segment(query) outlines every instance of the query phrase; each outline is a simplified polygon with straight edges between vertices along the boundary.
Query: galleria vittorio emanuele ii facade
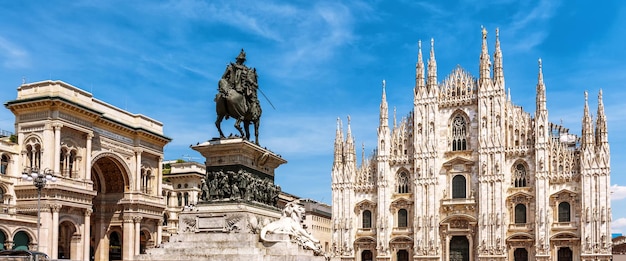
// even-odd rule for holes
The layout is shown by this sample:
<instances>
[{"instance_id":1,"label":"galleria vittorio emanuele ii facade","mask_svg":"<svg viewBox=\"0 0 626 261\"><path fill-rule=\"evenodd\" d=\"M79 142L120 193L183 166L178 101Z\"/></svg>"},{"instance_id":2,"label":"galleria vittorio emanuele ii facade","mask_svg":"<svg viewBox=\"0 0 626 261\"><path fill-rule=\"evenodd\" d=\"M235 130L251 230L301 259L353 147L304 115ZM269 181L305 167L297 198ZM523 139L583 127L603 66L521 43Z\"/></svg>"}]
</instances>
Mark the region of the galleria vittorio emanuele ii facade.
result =
<instances>
[{"instance_id":1,"label":"galleria vittorio emanuele ii facade","mask_svg":"<svg viewBox=\"0 0 626 261\"><path fill-rule=\"evenodd\" d=\"M611 260L610 208L610 154L602 94L599 90L597 112L592 119L586 92L580 96L585 105L582 112L581 136L571 134L568 128L548 121L546 89L543 79L542 65L539 59L535 111L529 112L512 103L506 87L499 39L497 30L493 57L488 53L487 32L483 28L478 79L459 66L442 80L438 81L433 40L427 65L423 63L421 45L418 52L413 110L399 121L390 123L384 83L380 108L380 121L378 125L378 144L373 156L358 163L349 121L346 129L338 121L332 177L332 252L343 260L367 261L376 260L404 261L409 260Z\"/></svg>"},{"instance_id":2,"label":"galleria vittorio emanuele ii facade","mask_svg":"<svg viewBox=\"0 0 626 261\"><path fill-rule=\"evenodd\" d=\"M52 258L79 260L130 260L145 249L160 243L163 220L166 207L161 196L161 164L164 146L171 140L164 136L161 123L145 116L128 112L96 99L89 93L61 81L45 81L20 85L17 90L17 98L4 104L15 116L15 134L0 139L0 208L0 249L23 249L38 250L47 254ZM57 181L48 183L41 191L41 200L38 204L38 192L32 181L22 179L22 172L48 174ZM37 229L37 214L39 208L41 225Z\"/></svg>"}]
</instances>

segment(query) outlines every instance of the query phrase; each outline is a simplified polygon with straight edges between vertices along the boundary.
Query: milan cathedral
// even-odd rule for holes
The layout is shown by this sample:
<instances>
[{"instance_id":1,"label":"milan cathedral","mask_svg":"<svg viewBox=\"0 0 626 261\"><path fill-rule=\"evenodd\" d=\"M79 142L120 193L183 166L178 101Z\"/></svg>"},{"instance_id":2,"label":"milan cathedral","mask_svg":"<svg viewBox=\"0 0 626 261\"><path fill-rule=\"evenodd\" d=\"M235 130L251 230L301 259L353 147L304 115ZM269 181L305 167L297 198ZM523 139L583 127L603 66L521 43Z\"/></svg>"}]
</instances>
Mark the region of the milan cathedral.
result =
<instances>
[{"instance_id":1,"label":"milan cathedral","mask_svg":"<svg viewBox=\"0 0 626 261\"><path fill-rule=\"evenodd\" d=\"M376 149L373 155L357 164L355 144L348 121L346 130L338 119L332 173L332 252L343 260L365 261L382 260L611 260L610 155L606 121L601 90L598 94L598 106L595 121L591 115L586 91L581 135L570 134L567 127L549 122L542 64L539 59L535 115L512 103L506 89L499 37L496 29L495 52L490 57L487 45L487 31L483 28L478 79L459 66L442 81L438 81L434 45L431 39L430 56L425 67L419 43L413 110L397 123L395 117L390 127L384 80Z\"/></svg>"}]
</instances>

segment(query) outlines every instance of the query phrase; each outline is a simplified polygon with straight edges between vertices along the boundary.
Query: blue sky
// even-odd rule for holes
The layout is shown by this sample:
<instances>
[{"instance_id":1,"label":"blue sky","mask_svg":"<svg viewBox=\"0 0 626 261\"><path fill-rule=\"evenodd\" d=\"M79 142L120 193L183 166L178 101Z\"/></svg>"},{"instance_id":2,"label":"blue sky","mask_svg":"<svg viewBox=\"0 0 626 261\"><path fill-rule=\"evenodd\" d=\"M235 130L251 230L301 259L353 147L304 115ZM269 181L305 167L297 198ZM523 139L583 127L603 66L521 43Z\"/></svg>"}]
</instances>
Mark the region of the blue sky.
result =
<instances>
[{"instance_id":1,"label":"blue sky","mask_svg":"<svg viewBox=\"0 0 626 261\"><path fill-rule=\"evenodd\" d=\"M624 104L626 75L626 5L618 1L518 1L512 0L478 1L176 1L13 1L0 3L0 76L2 89L0 101L15 100L17 87L24 81L61 80L90 92L99 99L126 110L146 115L164 123L165 135L174 139L165 149L165 159L184 158L202 162L202 158L188 146L217 136L213 98L226 64L234 60L241 48L246 49L249 66L257 68L260 88L276 109L260 96L263 109L260 143L289 161L276 171L276 181L286 192L330 203L330 176L337 117L351 117L351 127L359 152L362 143L368 156L375 147L382 79L387 81L387 97L390 108L396 107L399 119L411 111L418 40L427 42L434 37L439 81L459 65L477 77L482 25L489 31L489 52L493 53L495 27L500 28L506 86L511 91L512 101L533 114L537 76L537 59L542 57L550 121L561 122L574 133L580 133L585 90L589 91L591 112L595 113L599 88L603 90L612 155L613 217L613 232L626 232L626 179L623 170L626 166L626 112ZM7 110L0 110L0 128L12 131L15 117ZM223 123L226 133L234 132L232 120Z\"/></svg>"}]
</instances>

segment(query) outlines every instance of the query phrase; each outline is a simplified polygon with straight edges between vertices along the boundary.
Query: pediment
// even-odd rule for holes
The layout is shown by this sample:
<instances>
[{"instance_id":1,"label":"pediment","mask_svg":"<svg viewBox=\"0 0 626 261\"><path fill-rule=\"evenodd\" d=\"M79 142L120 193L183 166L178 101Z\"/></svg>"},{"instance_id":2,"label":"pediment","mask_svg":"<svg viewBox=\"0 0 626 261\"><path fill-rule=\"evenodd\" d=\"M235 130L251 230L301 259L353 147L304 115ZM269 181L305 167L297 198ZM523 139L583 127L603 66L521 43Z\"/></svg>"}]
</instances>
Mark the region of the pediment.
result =
<instances>
[{"instance_id":1,"label":"pediment","mask_svg":"<svg viewBox=\"0 0 626 261\"><path fill-rule=\"evenodd\" d=\"M359 213L361 211L369 209L370 210L374 210L376 203L370 200L369 200L366 199L359 202L355 205L355 213Z\"/></svg>"},{"instance_id":2,"label":"pediment","mask_svg":"<svg viewBox=\"0 0 626 261\"><path fill-rule=\"evenodd\" d=\"M575 192L568 189L563 189L557 192L552 194L551 197L575 197L578 193Z\"/></svg>"},{"instance_id":3,"label":"pediment","mask_svg":"<svg viewBox=\"0 0 626 261\"><path fill-rule=\"evenodd\" d=\"M451 168L458 171L468 171L475 162L464 157L460 156L457 156L453 158L444 163L443 162L443 167L448 169Z\"/></svg>"}]
</instances>

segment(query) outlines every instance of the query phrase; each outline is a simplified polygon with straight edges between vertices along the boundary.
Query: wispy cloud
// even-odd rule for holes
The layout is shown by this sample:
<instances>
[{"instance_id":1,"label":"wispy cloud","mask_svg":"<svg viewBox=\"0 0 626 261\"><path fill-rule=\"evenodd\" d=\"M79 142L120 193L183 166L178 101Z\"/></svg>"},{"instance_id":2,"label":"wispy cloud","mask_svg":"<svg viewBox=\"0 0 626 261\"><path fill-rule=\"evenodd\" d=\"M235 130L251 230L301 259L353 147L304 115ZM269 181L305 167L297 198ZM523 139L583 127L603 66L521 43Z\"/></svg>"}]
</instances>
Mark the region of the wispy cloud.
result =
<instances>
[{"instance_id":1,"label":"wispy cloud","mask_svg":"<svg viewBox=\"0 0 626 261\"><path fill-rule=\"evenodd\" d=\"M11 69L27 67L30 64L28 52L16 44L13 43L0 35L0 56L2 65L6 68L13 68Z\"/></svg>"},{"instance_id":2,"label":"wispy cloud","mask_svg":"<svg viewBox=\"0 0 626 261\"><path fill-rule=\"evenodd\" d=\"M625 233L626 231L626 218L619 218L611 221L611 233Z\"/></svg>"}]
</instances>

